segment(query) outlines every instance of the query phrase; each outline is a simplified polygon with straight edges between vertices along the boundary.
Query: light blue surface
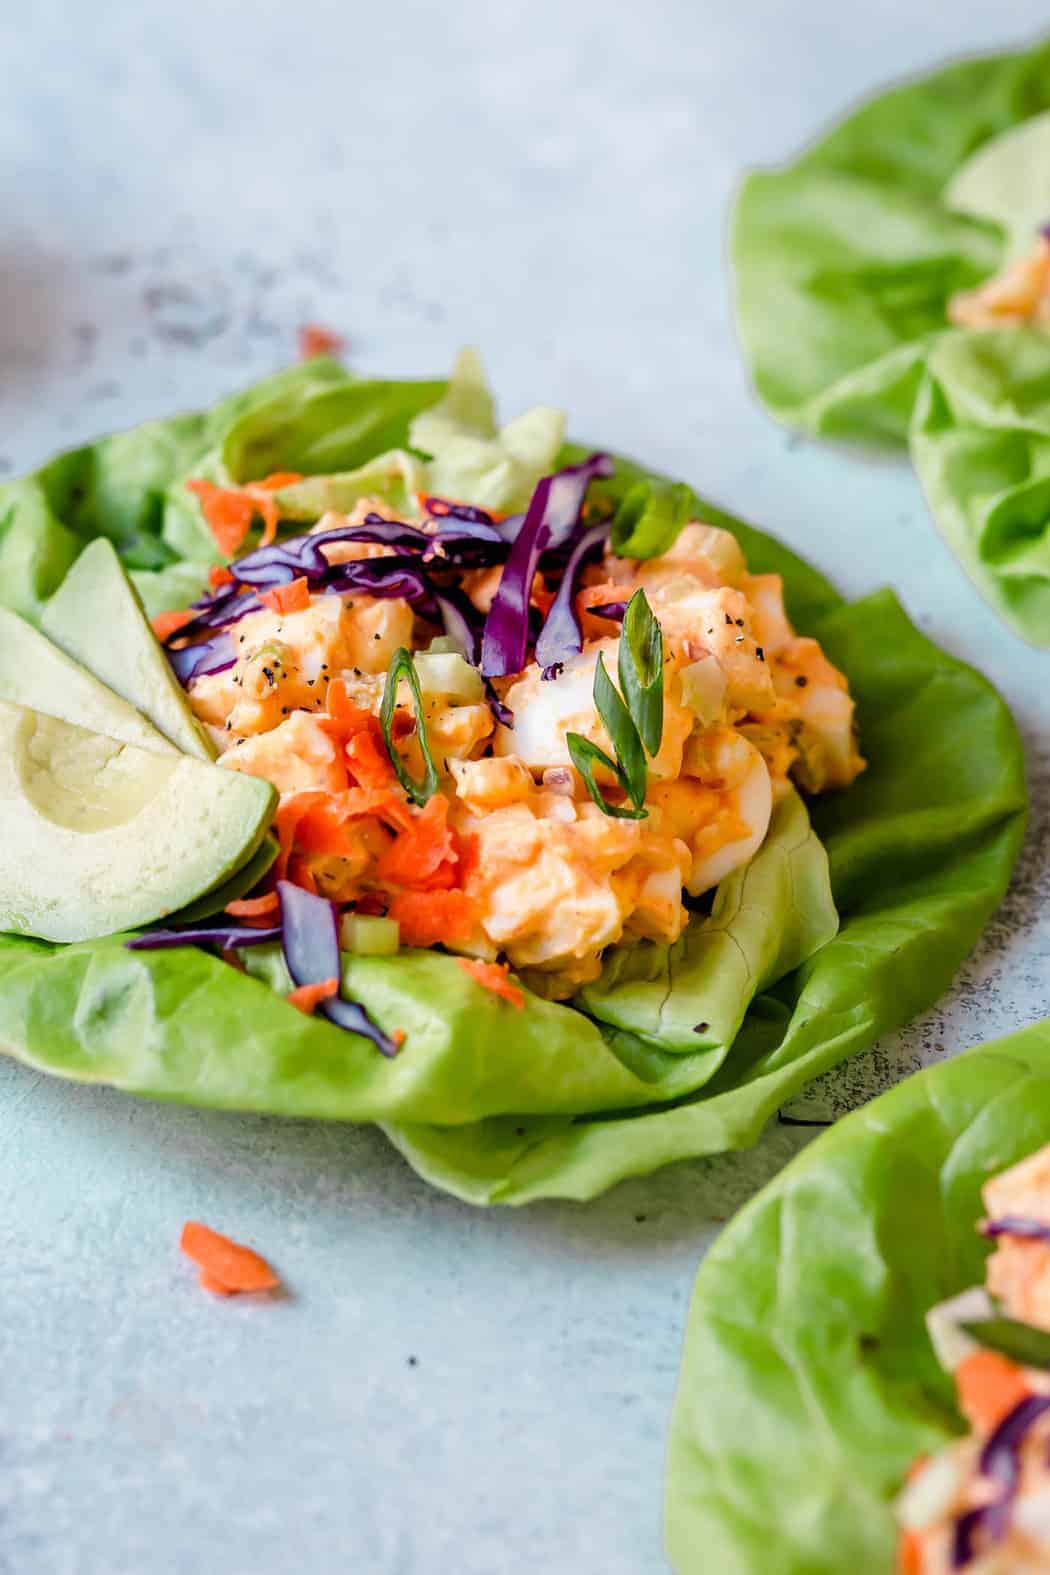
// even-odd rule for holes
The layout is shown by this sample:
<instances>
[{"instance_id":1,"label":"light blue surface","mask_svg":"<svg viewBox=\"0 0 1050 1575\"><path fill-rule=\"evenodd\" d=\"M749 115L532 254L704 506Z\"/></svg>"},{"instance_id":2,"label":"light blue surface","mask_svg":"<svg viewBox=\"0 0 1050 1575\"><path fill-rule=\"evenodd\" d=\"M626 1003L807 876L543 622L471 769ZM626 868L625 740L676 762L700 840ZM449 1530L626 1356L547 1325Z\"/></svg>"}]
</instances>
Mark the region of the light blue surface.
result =
<instances>
[{"instance_id":1,"label":"light blue surface","mask_svg":"<svg viewBox=\"0 0 1050 1575\"><path fill-rule=\"evenodd\" d=\"M854 594L889 580L926 631L989 671L1018 709L1042 806L1021 878L952 995L925 1019L810 1095L801 1109L842 1108L908 1068L1050 1012L1050 878L1047 866L1050 661L1019 646L981 605L933 533L906 464L798 444L771 425L750 398L732 340L722 259L725 203L743 165L782 157L854 98L953 52L1025 41L1046 19L1039 0L967 8L889 0L865 11L824 0L599 4L597 0L388 0L385 5L101 2L87 10L44 0L0 23L6 87L0 102L0 457L19 471L61 445L213 396L289 358L297 324L311 318L343 328L360 368L397 373L441 372L462 341L482 343L507 414L540 399L567 404L575 432L644 456L789 539ZM717 1222L800 1145L804 1131L777 1128L754 1155L678 1167L589 1204L481 1214L427 1190L373 1132L196 1113L60 1084L0 1063L0 1568L8 1575L281 1575L293 1569L387 1575L653 1575L664 1568L659 1533L663 1441L692 1271ZM175 1243L184 1218L201 1217L272 1254L292 1293L278 1304L217 1303L199 1290Z\"/></svg>"}]
</instances>

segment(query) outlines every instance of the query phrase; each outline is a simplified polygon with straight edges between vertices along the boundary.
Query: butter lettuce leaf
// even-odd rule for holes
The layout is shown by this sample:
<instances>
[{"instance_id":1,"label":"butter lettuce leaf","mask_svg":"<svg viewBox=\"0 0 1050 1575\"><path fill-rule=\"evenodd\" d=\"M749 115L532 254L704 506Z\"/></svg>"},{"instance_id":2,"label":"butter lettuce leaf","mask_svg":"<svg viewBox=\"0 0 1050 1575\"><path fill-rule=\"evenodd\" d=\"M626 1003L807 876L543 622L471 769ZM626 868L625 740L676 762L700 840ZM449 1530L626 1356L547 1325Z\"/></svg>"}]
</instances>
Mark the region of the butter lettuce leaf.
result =
<instances>
[{"instance_id":1,"label":"butter lettuce leaf","mask_svg":"<svg viewBox=\"0 0 1050 1575\"><path fill-rule=\"evenodd\" d=\"M434 494L506 513L524 509L539 479L553 469L565 432L565 413L549 407L535 407L499 429L496 423L495 404L477 351L465 349L456 360L445 397L416 417L409 432L411 445L428 456L429 490Z\"/></svg>"},{"instance_id":2,"label":"butter lettuce leaf","mask_svg":"<svg viewBox=\"0 0 1050 1575\"><path fill-rule=\"evenodd\" d=\"M929 1308L983 1279L983 1260L990 1246L973 1228L983 1213L979 1190L986 1180L1050 1140L1050 1022L1044 1022L915 1075L822 1134L734 1218L707 1255L697 1277L670 1435L665 1504L667 1549L676 1575L762 1571L764 1575L838 1575L842 1570L893 1571L896 1531L891 1504L912 1461L962 1431L949 1380L936 1361L923 1321Z\"/></svg>"},{"instance_id":3,"label":"butter lettuce leaf","mask_svg":"<svg viewBox=\"0 0 1050 1575\"><path fill-rule=\"evenodd\" d=\"M945 190L945 201L954 209L997 223L1007 235L1007 259L1011 259L1030 251L1034 237L1050 220L1050 111L1014 126L983 144L955 174Z\"/></svg>"},{"instance_id":4,"label":"butter lettuce leaf","mask_svg":"<svg viewBox=\"0 0 1050 1575\"><path fill-rule=\"evenodd\" d=\"M813 434L899 442L905 441L927 353L946 325L947 298L958 289L970 288L998 270L1014 242L983 202L980 216L952 205L951 184L978 149L1050 108L1050 39L1028 50L956 63L869 100L801 155L778 169L754 173L745 180L735 203L731 242L737 324L756 390L778 420Z\"/></svg>"},{"instance_id":5,"label":"butter lettuce leaf","mask_svg":"<svg viewBox=\"0 0 1050 1575\"><path fill-rule=\"evenodd\" d=\"M736 533L754 571L782 573L788 606L800 629L817 635L851 679L870 768L852 789L811 805L814 835L800 800L788 798L752 867L725 882L708 920L696 915L681 947L611 957L607 977L574 1007L529 997L521 1014L479 987L454 959L434 951L347 958L344 986L386 1029L406 1031L404 1050L387 1062L367 1044L282 1002L280 968L260 955L244 975L199 949L130 953L114 939L64 948L0 937L0 1044L12 1055L61 1077L102 1082L158 1098L233 1109L380 1122L422 1175L475 1202L592 1196L618 1179L672 1160L752 1143L779 1104L812 1077L927 1005L944 989L1002 894L1021 839L1026 805L1020 745L1007 708L983 678L926 642L887 592L848 607L826 579L773 539L690 494L687 509ZM169 553L169 562L133 570L151 612L183 603L214 554L185 480L189 473L248 480L280 467L326 485L415 446L418 418L444 395L443 382L365 382L311 362L170 431L109 448L102 465L95 446L64 456L14 488L12 513L0 537L0 598L34 615L91 533L102 528L85 499L116 498L117 550L137 554L144 533ZM614 510L633 486L646 538L623 546L652 555L669 546L683 509L659 506L669 483L625 459L595 490L595 504ZM455 418L488 424L478 388ZM566 445L544 465L576 461L582 450Z\"/></svg>"},{"instance_id":6,"label":"butter lettuce leaf","mask_svg":"<svg viewBox=\"0 0 1050 1575\"><path fill-rule=\"evenodd\" d=\"M935 524L981 594L1024 640L1050 648L1050 334L1041 329L1012 327L972 334L959 332L943 337L930 355L911 433L911 454Z\"/></svg>"}]
</instances>

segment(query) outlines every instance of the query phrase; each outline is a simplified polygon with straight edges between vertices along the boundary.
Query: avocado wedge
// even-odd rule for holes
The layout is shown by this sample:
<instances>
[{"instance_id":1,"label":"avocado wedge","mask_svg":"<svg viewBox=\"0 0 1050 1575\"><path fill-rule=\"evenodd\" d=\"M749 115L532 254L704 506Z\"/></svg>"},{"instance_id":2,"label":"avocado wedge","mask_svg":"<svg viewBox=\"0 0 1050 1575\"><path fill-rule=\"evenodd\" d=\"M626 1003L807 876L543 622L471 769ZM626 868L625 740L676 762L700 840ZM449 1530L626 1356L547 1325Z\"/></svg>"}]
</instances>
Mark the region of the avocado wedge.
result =
<instances>
[{"instance_id":1,"label":"avocado wedge","mask_svg":"<svg viewBox=\"0 0 1050 1575\"><path fill-rule=\"evenodd\" d=\"M174 746L129 703L113 692L16 613L0 608L0 699L34 709L138 747L164 753L174 753Z\"/></svg>"},{"instance_id":2,"label":"avocado wedge","mask_svg":"<svg viewBox=\"0 0 1050 1575\"><path fill-rule=\"evenodd\" d=\"M109 539L100 537L92 541L76 560L60 586L45 606L40 622L46 634L68 654L139 711L182 752L210 761L215 753L193 714L185 695L148 623L137 595Z\"/></svg>"},{"instance_id":3,"label":"avocado wedge","mask_svg":"<svg viewBox=\"0 0 1050 1575\"><path fill-rule=\"evenodd\" d=\"M246 864L201 897L170 916L170 922L177 924L194 923L221 913L229 903L236 901L252 890L270 869L278 857L279 847L275 837L267 836Z\"/></svg>"},{"instance_id":4,"label":"avocado wedge","mask_svg":"<svg viewBox=\"0 0 1050 1575\"><path fill-rule=\"evenodd\" d=\"M141 749L20 705L0 701L0 817L5 830L0 843L0 929L62 943L91 939L150 923L188 905L249 863L264 838L277 802L276 790L260 779L177 754Z\"/></svg>"}]
</instances>

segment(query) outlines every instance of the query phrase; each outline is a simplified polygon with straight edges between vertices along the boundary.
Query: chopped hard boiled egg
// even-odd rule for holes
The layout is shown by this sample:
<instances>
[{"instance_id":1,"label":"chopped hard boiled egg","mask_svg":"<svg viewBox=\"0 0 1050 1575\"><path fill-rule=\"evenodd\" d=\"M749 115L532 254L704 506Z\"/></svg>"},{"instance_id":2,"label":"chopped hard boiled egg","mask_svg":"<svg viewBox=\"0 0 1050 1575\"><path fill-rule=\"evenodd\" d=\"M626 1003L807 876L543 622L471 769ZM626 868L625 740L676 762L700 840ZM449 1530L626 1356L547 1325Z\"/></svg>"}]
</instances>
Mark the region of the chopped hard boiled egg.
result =
<instances>
[{"instance_id":1,"label":"chopped hard boiled egg","mask_svg":"<svg viewBox=\"0 0 1050 1575\"><path fill-rule=\"evenodd\" d=\"M362 498L349 516L327 513L314 529L342 533L322 546L322 567L416 551L424 577L411 605L399 596L338 594L322 571L299 590L296 610L250 612L229 627L236 658L231 668L189 680L190 705L218 743L223 766L269 779L280 791L281 871L339 905L344 935L368 938L370 925L385 924L383 947L399 929L402 945L440 945L486 962L504 959L545 995L564 998L599 975L607 947L640 939L673 944L689 920L682 892L699 896L752 859L766 838L774 803L795 783L812 792L848 784L861 768L848 685L814 641L796 637L784 608L779 575L753 575L730 532L693 521L660 558L587 560L577 583L582 649L546 671L529 659L521 671L487 679L464 654L503 581L505 545L471 556L462 568L441 540L442 509L427 514L422 528L437 544L421 552L418 523L405 524L405 546L347 538L346 530L394 518L387 504ZM619 630L625 604L642 590L658 657L662 648L662 711L644 749L619 669L635 661L636 623ZM634 776L625 775L623 718L597 709L595 683L600 659L636 737ZM565 554L550 569L543 557L531 583L532 642L554 600ZM385 704L386 676L402 648L412 654L416 690L404 677ZM441 635L437 609L443 592L458 595L459 634ZM567 735L580 735L594 775L586 782Z\"/></svg>"}]
</instances>

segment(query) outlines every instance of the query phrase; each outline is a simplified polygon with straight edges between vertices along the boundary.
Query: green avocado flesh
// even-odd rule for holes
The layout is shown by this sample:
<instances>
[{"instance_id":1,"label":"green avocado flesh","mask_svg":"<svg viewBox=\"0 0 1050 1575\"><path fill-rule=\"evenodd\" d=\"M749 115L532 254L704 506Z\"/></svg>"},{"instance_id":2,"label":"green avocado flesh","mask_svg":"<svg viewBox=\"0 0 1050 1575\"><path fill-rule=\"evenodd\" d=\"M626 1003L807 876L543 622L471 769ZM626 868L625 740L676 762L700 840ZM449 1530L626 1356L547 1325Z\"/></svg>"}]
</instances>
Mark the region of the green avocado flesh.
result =
<instances>
[{"instance_id":1,"label":"green avocado flesh","mask_svg":"<svg viewBox=\"0 0 1050 1575\"><path fill-rule=\"evenodd\" d=\"M41 624L46 634L70 656L92 672L103 683L144 714L179 750L210 762L215 754L193 715L185 695L146 618L136 594L110 541L98 537L83 550L42 612Z\"/></svg>"},{"instance_id":2,"label":"green avocado flesh","mask_svg":"<svg viewBox=\"0 0 1050 1575\"><path fill-rule=\"evenodd\" d=\"M173 745L124 699L119 697L16 613L0 608L0 699L31 708L144 749L169 754L174 753Z\"/></svg>"},{"instance_id":3,"label":"green avocado flesh","mask_svg":"<svg viewBox=\"0 0 1050 1575\"><path fill-rule=\"evenodd\" d=\"M0 929L62 943L92 939L150 923L191 903L250 862L263 839L277 801L276 791L262 780L184 756L142 749L22 706L0 701L0 814L5 831L0 843Z\"/></svg>"},{"instance_id":4,"label":"green avocado flesh","mask_svg":"<svg viewBox=\"0 0 1050 1575\"><path fill-rule=\"evenodd\" d=\"M279 848L275 838L267 836L246 864L205 894L171 916L174 923L194 923L221 913L229 903L236 901L252 890L269 870L277 859Z\"/></svg>"}]
</instances>

